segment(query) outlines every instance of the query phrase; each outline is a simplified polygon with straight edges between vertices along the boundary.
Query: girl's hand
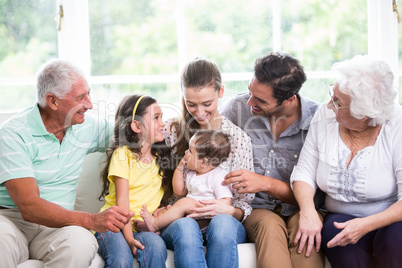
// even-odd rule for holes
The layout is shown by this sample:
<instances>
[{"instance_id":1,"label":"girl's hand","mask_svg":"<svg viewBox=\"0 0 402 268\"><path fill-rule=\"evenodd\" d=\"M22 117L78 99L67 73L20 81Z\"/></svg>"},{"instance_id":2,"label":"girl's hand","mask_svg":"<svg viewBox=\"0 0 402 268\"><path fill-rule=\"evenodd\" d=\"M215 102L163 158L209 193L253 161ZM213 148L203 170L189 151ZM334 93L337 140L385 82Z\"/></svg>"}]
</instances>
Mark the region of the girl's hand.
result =
<instances>
[{"instance_id":1,"label":"girl's hand","mask_svg":"<svg viewBox=\"0 0 402 268\"><path fill-rule=\"evenodd\" d=\"M195 219L211 219L215 216L221 214L226 214L231 215L233 216L235 212L235 208L232 206L226 203L227 202L223 200L219 200L213 199L215 200L210 200L198 201L204 206L191 209L192 213L186 216Z\"/></svg>"},{"instance_id":2,"label":"girl's hand","mask_svg":"<svg viewBox=\"0 0 402 268\"><path fill-rule=\"evenodd\" d=\"M138 240L134 239L128 242L128 243L134 257L136 257L137 253L137 249L143 250L145 248Z\"/></svg>"}]
</instances>

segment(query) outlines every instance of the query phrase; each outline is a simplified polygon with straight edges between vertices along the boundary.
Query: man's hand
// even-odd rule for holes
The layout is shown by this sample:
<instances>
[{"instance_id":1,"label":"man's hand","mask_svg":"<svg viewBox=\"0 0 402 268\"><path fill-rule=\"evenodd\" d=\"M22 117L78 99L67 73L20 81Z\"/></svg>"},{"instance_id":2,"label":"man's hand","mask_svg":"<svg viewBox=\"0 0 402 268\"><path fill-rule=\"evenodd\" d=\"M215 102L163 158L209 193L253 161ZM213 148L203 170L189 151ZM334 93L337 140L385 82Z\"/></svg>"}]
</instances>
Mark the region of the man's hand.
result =
<instances>
[{"instance_id":1,"label":"man's hand","mask_svg":"<svg viewBox=\"0 0 402 268\"><path fill-rule=\"evenodd\" d=\"M123 209L116 206L113 206L98 214L92 214L93 227L92 229L97 232L102 233L109 231L115 232L116 233L120 231L128 222L129 224L131 219L134 215L134 212L129 212Z\"/></svg>"},{"instance_id":2,"label":"man's hand","mask_svg":"<svg viewBox=\"0 0 402 268\"><path fill-rule=\"evenodd\" d=\"M226 175L222 185L232 184L232 188L236 190L239 194L246 193L251 193L266 192L274 198L288 204L297 205L297 203L289 184L278 179L270 177L257 174L248 170L243 169L241 170L233 171Z\"/></svg>"},{"instance_id":3,"label":"man's hand","mask_svg":"<svg viewBox=\"0 0 402 268\"><path fill-rule=\"evenodd\" d=\"M268 185L267 180L268 178L245 169L233 171L226 175L222 185L232 184L232 188L237 190L238 193L256 193L262 191L266 191L265 185Z\"/></svg>"}]
</instances>

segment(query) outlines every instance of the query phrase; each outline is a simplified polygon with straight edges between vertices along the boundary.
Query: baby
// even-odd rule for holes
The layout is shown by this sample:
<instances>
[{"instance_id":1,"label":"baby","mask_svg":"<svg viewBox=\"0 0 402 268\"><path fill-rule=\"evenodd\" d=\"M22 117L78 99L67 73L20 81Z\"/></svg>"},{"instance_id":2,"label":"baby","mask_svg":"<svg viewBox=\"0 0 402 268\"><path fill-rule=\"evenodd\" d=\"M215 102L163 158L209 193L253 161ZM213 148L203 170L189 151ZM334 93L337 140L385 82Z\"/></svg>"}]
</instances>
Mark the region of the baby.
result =
<instances>
[{"instance_id":1,"label":"baby","mask_svg":"<svg viewBox=\"0 0 402 268\"><path fill-rule=\"evenodd\" d=\"M152 232L156 232L167 226L174 221L191 213L191 209L197 207L205 207L199 200L207 200L216 199L231 205L232 194L230 186L222 186L222 182L227 172L222 168L218 166L227 159L231 150L228 135L220 131L208 130L201 130L194 134L189 143L189 148L177 167L174 173L173 180L173 191L177 197L187 196L177 201L172 207L155 217L147 210L146 205L143 205L140 214L145 223L137 222L139 227L146 225L147 229ZM208 225L208 221L198 221L201 229Z\"/></svg>"}]
</instances>

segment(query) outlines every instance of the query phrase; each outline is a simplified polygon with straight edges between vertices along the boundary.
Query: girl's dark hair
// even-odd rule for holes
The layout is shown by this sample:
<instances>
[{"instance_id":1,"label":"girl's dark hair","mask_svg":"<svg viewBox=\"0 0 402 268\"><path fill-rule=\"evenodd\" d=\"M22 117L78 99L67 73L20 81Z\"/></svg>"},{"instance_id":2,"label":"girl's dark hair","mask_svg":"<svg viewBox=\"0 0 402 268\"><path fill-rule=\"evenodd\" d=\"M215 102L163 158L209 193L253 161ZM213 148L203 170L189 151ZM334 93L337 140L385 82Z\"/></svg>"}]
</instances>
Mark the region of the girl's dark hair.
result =
<instances>
[{"instance_id":1,"label":"girl's dark hair","mask_svg":"<svg viewBox=\"0 0 402 268\"><path fill-rule=\"evenodd\" d=\"M106 151L107 159L105 168L101 171L101 176L103 183L102 191L99 199L101 199L109 193L109 188L110 182L108 178L108 172L112 155L117 148L125 145L136 155L138 159L141 157L141 141L136 133L131 129L131 125L134 107L141 95L135 94L124 97L120 103L116 112L115 119L115 123L113 135L113 141L111 147ZM151 150L152 155L156 156L156 161L159 166L159 173L162 177L162 185L164 189L164 200L171 196L173 192L172 184L173 170L171 162L172 157L170 148L163 141L158 143L153 144ZM148 107L156 102L155 99L149 96L144 96L139 103L135 114L134 119L142 124L142 121Z\"/></svg>"},{"instance_id":2,"label":"girl's dark hair","mask_svg":"<svg viewBox=\"0 0 402 268\"><path fill-rule=\"evenodd\" d=\"M195 90L202 90L203 88L213 86L218 93L222 86L222 82L220 70L216 64L208 60L200 58L196 58L191 61L185 66L181 75L181 90L183 91L187 88L191 88ZM187 110L185 103L184 96L182 99L182 118L174 122L171 126L176 129L177 136L177 140L172 148L177 156L183 157L188 147L189 140L200 127L198 123Z\"/></svg>"},{"instance_id":3,"label":"girl's dark hair","mask_svg":"<svg viewBox=\"0 0 402 268\"><path fill-rule=\"evenodd\" d=\"M216 168L218 166L228 158L231 151L230 140L230 135L218 130L199 130L194 134L193 138L195 141L196 152L199 158L205 158L208 160L209 164Z\"/></svg>"},{"instance_id":4,"label":"girl's dark hair","mask_svg":"<svg viewBox=\"0 0 402 268\"><path fill-rule=\"evenodd\" d=\"M273 52L256 59L254 67L254 75L258 82L272 87L274 99L276 98L279 106L284 101L295 95L297 95L303 84L306 80L306 76L303 68L297 59L287 54L280 52Z\"/></svg>"}]
</instances>

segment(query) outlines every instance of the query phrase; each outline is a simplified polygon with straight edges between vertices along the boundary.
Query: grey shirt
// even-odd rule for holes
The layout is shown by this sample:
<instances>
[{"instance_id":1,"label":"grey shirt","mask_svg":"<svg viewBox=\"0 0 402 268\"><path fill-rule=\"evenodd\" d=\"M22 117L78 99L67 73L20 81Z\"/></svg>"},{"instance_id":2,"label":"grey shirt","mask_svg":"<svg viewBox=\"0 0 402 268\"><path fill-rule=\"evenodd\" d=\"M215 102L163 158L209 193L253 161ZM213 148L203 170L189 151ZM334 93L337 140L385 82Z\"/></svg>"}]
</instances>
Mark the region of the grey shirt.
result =
<instances>
[{"instance_id":1,"label":"grey shirt","mask_svg":"<svg viewBox=\"0 0 402 268\"><path fill-rule=\"evenodd\" d=\"M318 103L307 99L300 96L301 108L301 117L292 124L289 128L284 131L276 141L273 139L268 118L254 116L251 112L251 107L246 104L249 98L248 93L241 93L226 101L220 109L220 113L228 118L235 124L241 128L251 137L253 149L253 158L255 173L277 179L290 184L290 177L294 167L297 163L302 146L306 137L310 122L314 114L318 107ZM284 203L280 200L274 198L265 192L258 192L252 204L252 208L263 208L273 210L279 203L282 207L281 212L282 216L289 216L295 212L298 208L292 205Z\"/></svg>"}]
</instances>

